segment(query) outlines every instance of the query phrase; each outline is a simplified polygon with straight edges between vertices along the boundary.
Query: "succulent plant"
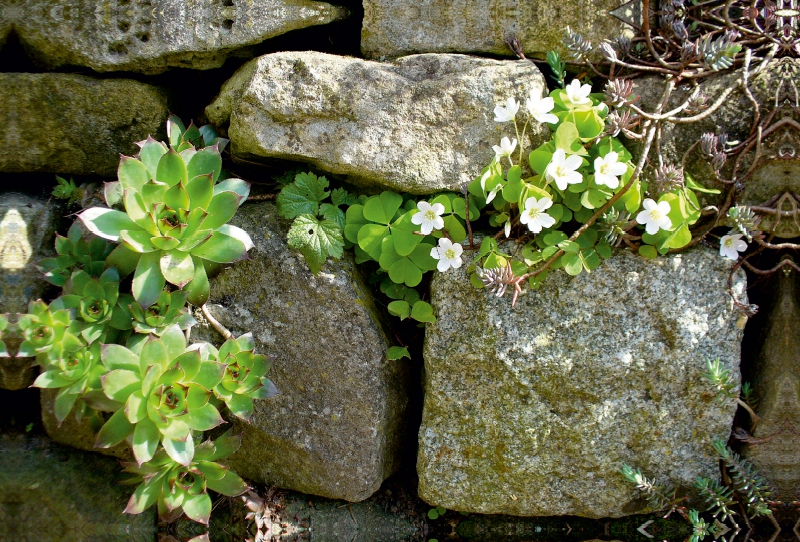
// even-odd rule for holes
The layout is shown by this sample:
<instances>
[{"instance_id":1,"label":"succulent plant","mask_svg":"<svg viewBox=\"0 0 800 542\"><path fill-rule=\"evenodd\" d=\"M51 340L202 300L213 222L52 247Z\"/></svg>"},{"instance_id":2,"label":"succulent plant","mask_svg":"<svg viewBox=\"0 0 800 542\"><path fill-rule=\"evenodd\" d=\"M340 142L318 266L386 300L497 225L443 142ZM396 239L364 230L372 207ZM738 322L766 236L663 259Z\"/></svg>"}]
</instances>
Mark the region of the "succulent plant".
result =
<instances>
[{"instance_id":1,"label":"succulent plant","mask_svg":"<svg viewBox=\"0 0 800 542\"><path fill-rule=\"evenodd\" d=\"M189 466L194 453L193 431L206 431L224 423L216 407L211 403L212 389L222 381L226 365L201 356L201 349L187 349L184 334L177 325L173 325L159 337L152 335L129 348L113 344L103 345L101 359L108 372L102 379L102 387L107 397L126 406L113 414L98 433L96 447L108 447L116 445L132 435L132 445L135 458L139 464L151 460L160 441L169 457L182 465Z\"/></svg>"},{"instance_id":2,"label":"succulent plant","mask_svg":"<svg viewBox=\"0 0 800 542\"><path fill-rule=\"evenodd\" d=\"M67 237L56 235L55 245L57 256L52 258L46 258L40 261L37 267L44 275L44 279L57 286L63 287L75 269L81 269L96 279L104 272L106 259L113 247L104 239L97 237L88 242L83 238L81 228L77 223L73 223L68 232Z\"/></svg>"},{"instance_id":3,"label":"succulent plant","mask_svg":"<svg viewBox=\"0 0 800 542\"><path fill-rule=\"evenodd\" d=\"M101 363L101 346L98 341L89 345L67 353L62 357L50 361L45 366L45 371L37 377L32 386L42 388L60 389L55 399L54 406L54 413L60 425L66 419L78 399L82 398L86 393L101 388L101 376L105 374L107 370ZM84 414L84 408L79 411L79 418Z\"/></svg>"},{"instance_id":4,"label":"succulent plant","mask_svg":"<svg viewBox=\"0 0 800 542\"><path fill-rule=\"evenodd\" d=\"M225 372L221 381L214 389L215 396L226 404L233 414L242 419L249 420L253 412L253 399L265 399L275 396L279 391L265 375L270 366L271 360L267 355L254 355L255 342L250 332L235 339L230 339L223 344L216 359L225 364Z\"/></svg>"},{"instance_id":5,"label":"succulent plant","mask_svg":"<svg viewBox=\"0 0 800 542\"><path fill-rule=\"evenodd\" d=\"M162 449L157 452L152 459L142 464L126 463L125 470L138 475L132 480L141 482L130 499L124 512L136 514L142 512L157 502L159 516L169 521L184 513L193 520L208 525L211 508L211 500L207 493L208 488L224 495L233 497L243 493L249 488L240 477L226 467L215 462L237 451L242 437L226 434L214 441L206 441L196 446L194 459L187 465L177 463Z\"/></svg>"},{"instance_id":6,"label":"succulent plant","mask_svg":"<svg viewBox=\"0 0 800 542\"><path fill-rule=\"evenodd\" d=\"M138 303L131 303L130 308L133 329L137 333L149 333L160 336L168 328L176 323L184 331L197 323L185 306L186 302L186 293L181 291L162 291L155 303L143 309Z\"/></svg>"},{"instance_id":7,"label":"succulent plant","mask_svg":"<svg viewBox=\"0 0 800 542\"><path fill-rule=\"evenodd\" d=\"M222 164L217 144L199 150L178 140L180 152L148 137L136 158L123 156L118 171L119 184L117 189L106 187L107 196L121 190L125 211L96 207L84 211L78 216L91 232L103 238L123 243L109 257L109 261L119 269L122 275L135 268L133 296L143 309L157 301L166 281L184 290L190 303L201 306L208 299L209 287L204 262L230 263L245 258L253 243L245 230L226 224L249 194L249 184L239 179L227 179L218 183Z\"/></svg>"},{"instance_id":8,"label":"succulent plant","mask_svg":"<svg viewBox=\"0 0 800 542\"><path fill-rule=\"evenodd\" d=\"M109 342L109 333L113 330L123 330L131 328L130 319L126 316L124 308L118 304L120 298L119 289L119 275L115 268L109 268L97 279L92 278L89 274L81 270L76 270L64 286L63 295L51 303L51 308L57 310L63 309L74 310L77 321L82 328L80 334L88 344L98 341L103 342Z\"/></svg>"},{"instance_id":9,"label":"succulent plant","mask_svg":"<svg viewBox=\"0 0 800 542\"><path fill-rule=\"evenodd\" d=\"M0 358L9 357L9 354L6 346L3 340L2 341L3 337L9 328L9 324L7 316L8 315L0 314Z\"/></svg>"},{"instance_id":10,"label":"succulent plant","mask_svg":"<svg viewBox=\"0 0 800 542\"><path fill-rule=\"evenodd\" d=\"M84 344L79 337L81 329L80 324L71 317L71 310L63 309L51 311L50 307L39 299L30 303L28 313L20 315L17 324L23 339L17 355L21 357L32 357L46 354L46 358L53 359L62 357L67 353L82 348Z\"/></svg>"}]
</instances>

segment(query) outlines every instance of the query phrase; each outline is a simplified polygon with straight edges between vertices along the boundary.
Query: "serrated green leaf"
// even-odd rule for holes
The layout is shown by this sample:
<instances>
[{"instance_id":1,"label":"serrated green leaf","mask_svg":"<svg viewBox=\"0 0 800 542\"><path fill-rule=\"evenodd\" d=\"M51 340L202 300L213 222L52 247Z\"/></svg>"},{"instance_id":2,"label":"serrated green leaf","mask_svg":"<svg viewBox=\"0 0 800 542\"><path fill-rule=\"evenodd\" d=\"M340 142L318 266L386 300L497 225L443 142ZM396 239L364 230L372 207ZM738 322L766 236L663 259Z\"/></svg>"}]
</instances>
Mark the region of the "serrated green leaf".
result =
<instances>
[{"instance_id":1,"label":"serrated green leaf","mask_svg":"<svg viewBox=\"0 0 800 542\"><path fill-rule=\"evenodd\" d=\"M303 254L309 267L314 274L318 273L328 256L338 258L342 257L344 242L341 229L335 222L326 219L321 221L310 214L302 214L295 219L288 234L288 245Z\"/></svg>"},{"instance_id":2,"label":"serrated green leaf","mask_svg":"<svg viewBox=\"0 0 800 542\"><path fill-rule=\"evenodd\" d=\"M334 206L347 205L349 206L358 203L358 200L356 196L347 192L344 188L336 188L331 191L331 201Z\"/></svg>"},{"instance_id":3,"label":"serrated green leaf","mask_svg":"<svg viewBox=\"0 0 800 542\"><path fill-rule=\"evenodd\" d=\"M319 211L319 205L330 193L325 189L330 185L325 177L317 177L314 173L297 173L294 182L284 187L279 194L276 201L279 214L285 218L292 219L304 214L317 215Z\"/></svg>"}]
</instances>

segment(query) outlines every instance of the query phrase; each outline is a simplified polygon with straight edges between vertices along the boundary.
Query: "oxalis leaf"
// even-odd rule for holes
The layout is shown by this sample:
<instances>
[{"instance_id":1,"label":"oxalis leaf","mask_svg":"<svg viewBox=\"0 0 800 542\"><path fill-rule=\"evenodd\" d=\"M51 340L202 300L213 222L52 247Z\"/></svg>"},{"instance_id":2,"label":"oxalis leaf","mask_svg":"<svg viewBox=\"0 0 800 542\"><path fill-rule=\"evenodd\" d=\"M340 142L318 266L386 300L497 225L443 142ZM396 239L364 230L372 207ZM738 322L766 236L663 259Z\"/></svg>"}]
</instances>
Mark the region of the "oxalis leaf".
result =
<instances>
[{"instance_id":1,"label":"oxalis leaf","mask_svg":"<svg viewBox=\"0 0 800 542\"><path fill-rule=\"evenodd\" d=\"M288 219L292 219L304 214L318 215L319 203L328 196L329 192L325 190L329 184L325 177L318 177L312 173L300 173L295 176L295 181L282 189L276 200L278 211L280 215Z\"/></svg>"},{"instance_id":2,"label":"oxalis leaf","mask_svg":"<svg viewBox=\"0 0 800 542\"><path fill-rule=\"evenodd\" d=\"M329 255L337 259L342 256L343 246L342 230L336 223L330 220L324 220L320 221L311 214L303 214L296 218L288 234L288 243L290 247L301 252L313 273L317 274Z\"/></svg>"}]
</instances>

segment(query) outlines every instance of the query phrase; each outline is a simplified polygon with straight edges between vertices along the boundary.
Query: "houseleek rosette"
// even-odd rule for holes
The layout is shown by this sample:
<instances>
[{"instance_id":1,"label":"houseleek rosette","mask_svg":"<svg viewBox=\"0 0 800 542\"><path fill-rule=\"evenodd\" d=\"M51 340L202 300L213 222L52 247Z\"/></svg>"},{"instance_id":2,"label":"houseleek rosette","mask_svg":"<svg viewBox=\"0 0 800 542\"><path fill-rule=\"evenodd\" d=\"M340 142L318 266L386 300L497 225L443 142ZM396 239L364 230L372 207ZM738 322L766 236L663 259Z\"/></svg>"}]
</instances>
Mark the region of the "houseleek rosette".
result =
<instances>
[{"instance_id":1,"label":"houseleek rosette","mask_svg":"<svg viewBox=\"0 0 800 542\"><path fill-rule=\"evenodd\" d=\"M44 275L44 279L57 286L63 287L75 269L82 269L94 278L100 277L106 268L105 261L112 249L112 245L103 239L95 237L90 241L83 240L81 227L76 223L72 224L66 237L56 234L55 249L58 256L41 260L37 266Z\"/></svg>"},{"instance_id":2,"label":"houseleek rosette","mask_svg":"<svg viewBox=\"0 0 800 542\"><path fill-rule=\"evenodd\" d=\"M232 497L241 494L249 488L240 477L226 467L215 462L237 451L242 437L226 434L214 441L206 441L196 447L194 458L188 465L177 463L162 449L157 452L152 459L142 464L126 463L125 470L137 475L132 481L141 481L128 503L125 512L135 514L141 513L153 504L157 503L159 516L169 521L176 518L183 512L191 519L207 525L212 505L207 489Z\"/></svg>"},{"instance_id":3,"label":"houseleek rosette","mask_svg":"<svg viewBox=\"0 0 800 542\"><path fill-rule=\"evenodd\" d=\"M65 284L62 295L51 303L51 309L60 309L73 310L77 320L82 326L80 333L87 343L92 343L96 341L109 342L109 331L114 330L122 330L131 329L130 320L124 307L117 303L120 299L119 288L119 275L115 268L108 268L97 279L93 278L83 270L75 270Z\"/></svg>"},{"instance_id":4,"label":"houseleek rosette","mask_svg":"<svg viewBox=\"0 0 800 542\"><path fill-rule=\"evenodd\" d=\"M137 462L141 464L152 459L160 442L172 460L189 467L194 453L193 431L207 431L224 422L217 409L209 400L213 389L223 378L225 365L201 356L201 349L187 349L184 334L177 325L173 325L159 337L152 335L129 348L113 344L103 345L101 359L108 372L102 379L102 389L109 399L125 405L112 415L99 432L95 446L101 448L114 446L132 435L132 448Z\"/></svg>"},{"instance_id":5,"label":"houseleek rosette","mask_svg":"<svg viewBox=\"0 0 800 542\"><path fill-rule=\"evenodd\" d=\"M268 356L254 354L255 343L251 332L236 339L229 339L223 344L218 353L217 359L225 365L225 373L221 381L213 390L216 397L225 403L234 415L247 421L253 413L253 399L267 399L277 394L278 390L274 385L265 375L269 369L271 361Z\"/></svg>"},{"instance_id":6,"label":"houseleek rosette","mask_svg":"<svg viewBox=\"0 0 800 542\"><path fill-rule=\"evenodd\" d=\"M41 388L60 389L54 401L54 414L60 425L65 420L75 405L76 401L92 391L101 389L101 377L108 371L101 363L101 346L98 341L92 344L67 353L62 357L50 360L44 367L44 372L39 375L31 386ZM78 413L80 418L86 408L81 408Z\"/></svg>"},{"instance_id":7,"label":"houseleek rosette","mask_svg":"<svg viewBox=\"0 0 800 542\"><path fill-rule=\"evenodd\" d=\"M144 309L137 303L132 303L129 307L131 314L133 330L137 333L150 333L161 336L167 328L177 323L182 330L186 330L197 323L185 306L186 302L186 293L182 291L162 291L156 302Z\"/></svg>"},{"instance_id":8,"label":"houseleek rosette","mask_svg":"<svg viewBox=\"0 0 800 542\"><path fill-rule=\"evenodd\" d=\"M82 348L84 344L79 337L81 329L80 323L74 320L71 315L71 311L66 309L52 310L42 300L30 302L28 312L19 316L17 326L23 339L17 354L20 357L40 357L45 354L45 358L54 359L62 357L66 353Z\"/></svg>"},{"instance_id":9,"label":"houseleek rosette","mask_svg":"<svg viewBox=\"0 0 800 542\"><path fill-rule=\"evenodd\" d=\"M6 314L0 314L0 358L5 357L10 357L6 346L3 340L3 337L9 328L9 324L8 319Z\"/></svg>"},{"instance_id":10,"label":"houseleek rosette","mask_svg":"<svg viewBox=\"0 0 800 542\"><path fill-rule=\"evenodd\" d=\"M126 212L98 207L85 210L79 216L88 229L98 236L122 243L109 257L109 262L120 270L121 274L134 267L133 296L143 308L156 302L167 281L184 290L190 303L201 306L208 299L209 287L204 262L231 263L245 258L253 243L245 230L226 224L249 194L249 184L239 179L228 179L217 183L221 169L221 158L216 146L196 150L190 147L180 152L150 138L141 144L141 150L137 158L123 156L118 171L119 187Z\"/></svg>"}]
</instances>

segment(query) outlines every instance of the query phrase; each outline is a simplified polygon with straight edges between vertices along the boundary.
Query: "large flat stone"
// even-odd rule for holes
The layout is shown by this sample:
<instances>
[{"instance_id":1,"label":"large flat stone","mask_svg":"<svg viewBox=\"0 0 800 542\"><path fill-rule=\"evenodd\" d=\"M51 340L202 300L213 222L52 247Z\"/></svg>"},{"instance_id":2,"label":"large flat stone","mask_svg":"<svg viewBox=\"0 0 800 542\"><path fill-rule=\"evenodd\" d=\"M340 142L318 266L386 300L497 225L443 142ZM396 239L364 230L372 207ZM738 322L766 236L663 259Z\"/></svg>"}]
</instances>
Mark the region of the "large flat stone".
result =
<instances>
[{"instance_id":1,"label":"large flat stone","mask_svg":"<svg viewBox=\"0 0 800 542\"><path fill-rule=\"evenodd\" d=\"M329 261L317 277L311 274L302 258L286 246L288 223L278 217L273 203L243 205L231 222L249 232L255 244L248 260L237 263L211 281L210 313L237 336L251 331L256 341L256 352L276 356L268 375L280 391L280 396L257 402L251 424L233 421L234 430L243 433L242 448L226 462L239 474L255 481L325 497L359 501L369 497L398 466L400 449L404 438L409 374L407 363L385 360L389 341L384 332L375 305L349 253L340 262ZM192 338L220 338L199 325L192 329Z\"/></svg>"},{"instance_id":2,"label":"large flat stone","mask_svg":"<svg viewBox=\"0 0 800 542\"><path fill-rule=\"evenodd\" d=\"M552 275L541 289L521 296L513 309L508 296L501 299L472 287L463 269L434 276L430 293L438 321L428 326L425 341L425 399L418 454L419 494L428 503L466 512L497 513L526 516L578 515L588 517L617 517L639 511L644 505L637 490L618 473L623 463L642 469L646 474L688 488L697 476L718 477L718 460L711 445L713 438L728 438L736 406L732 401L717 404L703 376L706 358L720 358L728 368L738 372L742 323L725 286L732 264L711 250L699 249L650 261L626 252L617 253L594 272L571 278L561 271ZM734 277L734 290L742 297L746 281L740 271Z\"/></svg>"},{"instance_id":3,"label":"large flat stone","mask_svg":"<svg viewBox=\"0 0 800 542\"><path fill-rule=\"evenodd\" d=\"M502 135L513 136L513 127L494 123L493 107L511 97L524 101L532 89L540 95L547 87L536 66L526 61L500 61L457 55L414 55L388 64L311 52L290 52L265 55L246 64L225 84L216 100L205 111L211 123L221 125L230 122L228 131L234 160L285 159L309 162L329 172L342 175L354 184L422 194L457 188L475 178L494 156L492 146L498 144ZM537 147L549 130L537 124L527 132Z\"/></svg>"},{"instance_id":4,"label":"large flat stone","mask_svg":"<svg viewBox=\"0 0 800 542\"><path fill-rule=\"evenodd\" d=\"M0 436L0 540L11 542L52 542L68 540L72 542L153 542L157 537L155 506L139 515L122 514L135 487L119 483L129 477L115 460L49 443L41 437L14 436L7 434Z\"/></svg>"},{"instance_id":5,"label":"large flat stone","mask_svg":"<svg viewBox=\"0 0 800 542\"><path fill-rule=\"evenodd\" d=\"M128 79L98 79L74 74L50 74L4 73L0 75L0 142L4 147L4 152L0 154L0 171L13 172L50 172L64 174L94 174L115 177L120 153L132 155L139 151L134 142L146 139L149 134L164 139L164 125L169 112L166 95L156 87Z\"/></svg>"},{"instance_id":6,"label":"large flat stone","mask_svg":"<svg viewBox=\"0 0 800 542\"><path fill-rule=\"evenodd\" d=\"M347 12L342 8L325 3L306 0L27 0L24 9L5 9L4 27L14 29L29 54L40 64L48 68L71 66L87 67L99 72L114 71L131 71L149 74L160 73L172 67L207 69L220 67L231 54L248 53L241 49L293 30L328 23L345 16Z\"/></svg>"},{"instance_id":7,"label":"large flat stone","mask_svg":"<svg viewBox=\"0 0 800 542\"><path fill-rule=\"evenodd\" d=\"M607 13L620 7L624 2L620 0L563 1L547 0L420 0L412 3L404 0L364 0L364 17L361 46L362 52L367 58L391 57L424 52L451 53L468 53L514 55L504 41L512 34L518 38L526 55L542 58L550 50L565 51L562 41L567 25L595 45L605 39L621 35L631 36L634 28Z\"/></svg>"}]
</instances>

